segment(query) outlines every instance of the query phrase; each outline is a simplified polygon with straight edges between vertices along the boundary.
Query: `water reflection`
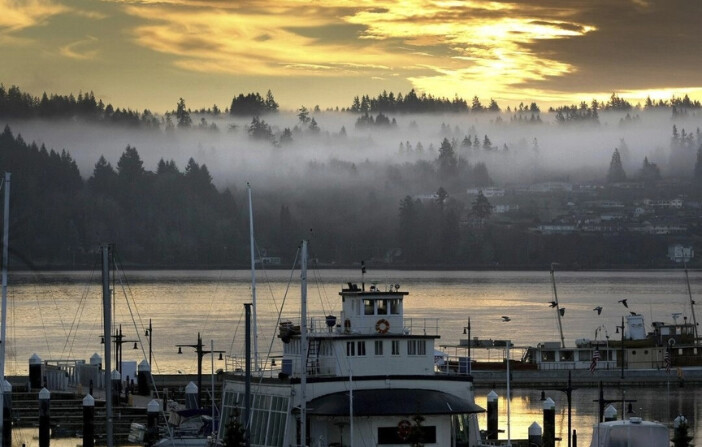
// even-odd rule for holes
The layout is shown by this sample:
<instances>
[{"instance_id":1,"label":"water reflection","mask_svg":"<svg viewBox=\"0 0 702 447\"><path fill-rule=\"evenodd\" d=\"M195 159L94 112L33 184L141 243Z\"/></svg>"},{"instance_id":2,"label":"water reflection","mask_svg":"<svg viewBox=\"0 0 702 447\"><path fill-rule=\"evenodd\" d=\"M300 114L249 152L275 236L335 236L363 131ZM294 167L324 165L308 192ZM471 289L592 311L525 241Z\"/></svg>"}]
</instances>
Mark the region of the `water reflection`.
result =
<instances>
[{"instance_id":1,"label":"water reflection","mask_svg":"<svg viewBox=\"0 0 702 447\"><path fill-rule=\"evenodd\" d=\"M604 398L610 401L617 411L617 418L621 419L622 411L627 412L627 418L633 415L647 420L658 421L672 427L673 420L679 415L684 415L693 425L694 432L688 433L696 439L700 439L700 391L690 385L681 388L676 382L671 381L670 386L650 387L631 387L627 389L609 388L604 390ZM541 399L541 389L513 389L511 404L511 431L513 439L526 439L528 435L528 428L534 421L543 428L543 403ZM572 391L572 428L577 432L579 446L588 446L592 433L592 429L598 418L599 408L598 403L599 391L595 388L583 388ZM562 439L562 446L567 445L568 409L566 393L556 390L545 390L545 396L552 399L556 404L556 437ZM504 431L498 438L507 439L506 388L497 388L499 412L499 428ZM487 409L487 395L491 389L479 387L476 391L476 403ZM481 414L480 425L484 429L487 425L487 414ZM630 402L633 413L628 412Z\"/></svg>"}]
</instances>

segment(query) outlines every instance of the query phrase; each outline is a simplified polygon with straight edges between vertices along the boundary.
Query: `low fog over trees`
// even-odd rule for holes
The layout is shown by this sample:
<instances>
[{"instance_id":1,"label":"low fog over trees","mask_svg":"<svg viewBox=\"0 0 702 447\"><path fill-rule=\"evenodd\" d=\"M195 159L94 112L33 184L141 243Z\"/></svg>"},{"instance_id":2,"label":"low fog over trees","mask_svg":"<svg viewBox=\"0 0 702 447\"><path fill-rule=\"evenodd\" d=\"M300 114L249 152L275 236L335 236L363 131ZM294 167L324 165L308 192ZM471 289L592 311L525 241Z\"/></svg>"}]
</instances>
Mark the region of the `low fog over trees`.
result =
<instances>
[{"instance_id":1,"label":"low fog over trees","mask_svg":"<svg viewBox=\"0 0 702 447\"><path fill-rule=\"evenodd\" d=\"M235 94L228 108L190 109L183 97L174 102L174 109L161 115L106 106L92 94L30 96L16 87L0 88L0 168L13 173L12 248L27 266L86 267L94 262L93 251L104 241L118 243L124 263L149 267L245 267L248 263L248 222L245 183L253 184L257 247L261 256L291 263L299 239L310 238L319 264L346 266L363 261L384 266L422 268L542 268L553 262L576 268L671 266L667 250L671 244L695 245L701 236L697 217L702 203L702 118L700 104L686 97L634 105L613 93L609 99L543 111L538 104L499 105L495 100L440 98L412 92L357 96L346 110L326 111L302 105L294 111L281 111L272 92Z\"/></svg>"}]
</instances>

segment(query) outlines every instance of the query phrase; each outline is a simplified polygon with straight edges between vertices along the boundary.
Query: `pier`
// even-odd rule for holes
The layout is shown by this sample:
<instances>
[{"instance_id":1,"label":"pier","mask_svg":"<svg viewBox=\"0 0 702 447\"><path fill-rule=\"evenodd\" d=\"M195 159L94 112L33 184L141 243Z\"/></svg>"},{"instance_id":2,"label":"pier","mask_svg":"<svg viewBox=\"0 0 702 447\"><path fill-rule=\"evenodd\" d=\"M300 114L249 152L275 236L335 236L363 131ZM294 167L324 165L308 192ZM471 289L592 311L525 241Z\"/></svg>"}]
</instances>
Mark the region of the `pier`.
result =
<instances>
[{"instance_id":1,"label":"pier","mask_svg":"<svg viewBox=\"0 0 702 447\"><path fill-rule=\"evenodd\" d=\"M190 382L197 383L197 374L174 374L172 375L154 375L154 382L158 391L158 399L153 391L148 395L130 394L125 401L114 406L113 415L113 427L116 445L129 444L128 439L131 423L147 425L147 404L154 399L159 400L163 409L163 400L167 395L168 401L185 402L185 388ZM83 399L88 392L86 387L72 387L64 391L51 390L51 415L52 437L81 437L83 429ZM13 428L34 428L39 426L39 405L38 401L39 389L29 389L27 376L11 376L6 378L13 386L12 397L13 406L12 411ZM94 389L95 407L95 443L105 445L106 423L105 389ZM221 394L221 377L218 377L215 384L215 401L219 401ZM209 400L210 388L203 390L205 407Z\"/></svg>"}]
</instances>

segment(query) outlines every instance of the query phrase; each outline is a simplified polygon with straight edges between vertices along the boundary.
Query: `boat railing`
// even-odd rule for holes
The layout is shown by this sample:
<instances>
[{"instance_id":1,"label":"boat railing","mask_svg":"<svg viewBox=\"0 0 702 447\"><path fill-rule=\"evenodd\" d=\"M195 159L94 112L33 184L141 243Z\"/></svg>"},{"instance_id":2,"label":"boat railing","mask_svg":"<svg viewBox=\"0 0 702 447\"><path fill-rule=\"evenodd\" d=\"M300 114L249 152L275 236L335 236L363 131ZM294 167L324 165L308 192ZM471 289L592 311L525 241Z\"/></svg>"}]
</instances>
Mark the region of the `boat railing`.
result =
<instances>
[{"instance_id":1,"label":"boat railing","mask_svg":"<svg viewBox=\"0 0 702 447\"><path fill-rule=\"evenodd\" d=\"M422 335L439 336L439 318L404 318L404 324L405 332L409 335Z\"/></svg>"},{"instance_id":2,"label":"boat railing","mask_svg":"<svg viewBox=\"0 0 702 447\"><path fill-rule=\"evenodd\" d=\"M470 358L465 356L446 355L439 358L435 358L435 362L436 372L440 374L455 375L470 375L471 369Z\"/></svg>"},{"instance_id":3,"label":"boat railing","mask_svg":"<svg viewBox=\"0 0 702 447\"><path fill-rule=\"evenodd\" d=\"M440 326L438 318L404 318L403 333L406 335L419 335L438 336ZM307 329L309 334L346 334L337 326L330 328L326 323L326 317L311 317ZM296 335L299 334L300 326L289 320L281 324L281 328L286 328Z\"/></svg>"}]
</instances>

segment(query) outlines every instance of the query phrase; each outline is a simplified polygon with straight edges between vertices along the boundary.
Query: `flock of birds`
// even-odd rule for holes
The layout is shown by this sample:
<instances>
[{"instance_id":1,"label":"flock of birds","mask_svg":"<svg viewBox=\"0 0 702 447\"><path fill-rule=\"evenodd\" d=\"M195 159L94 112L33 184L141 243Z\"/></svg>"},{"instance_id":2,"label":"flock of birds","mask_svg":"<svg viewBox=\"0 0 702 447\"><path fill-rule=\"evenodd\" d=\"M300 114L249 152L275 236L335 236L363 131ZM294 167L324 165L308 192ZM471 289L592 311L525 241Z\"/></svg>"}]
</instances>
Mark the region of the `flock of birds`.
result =
<instances>
[{"instance_id":1,"label":"flock of birds","mask_svg":"<svg viewBox=\"0 0 702 447\"><path fill-rule=\"evenodd\" d=\"M603 308L602 306L597 306L592 310L597 312L597 315L601 315ZM622 299L617 301L622 304L626 308L628 308L628 304L627 299ZM503 322L507 322L511 321L511 317L504 315L501 317ZM558 301L551 301L548 305L552 308L558 306ZM559 308L559 312L562 317L565 312L565 308ZM633 315L636 315L635 311L630 313Z\"/></svg>"}]
</instances>

